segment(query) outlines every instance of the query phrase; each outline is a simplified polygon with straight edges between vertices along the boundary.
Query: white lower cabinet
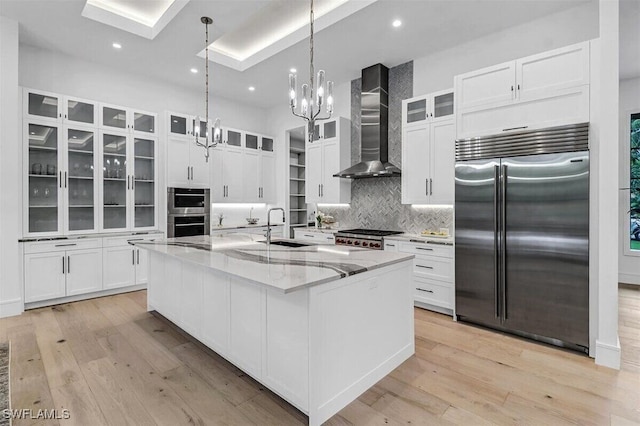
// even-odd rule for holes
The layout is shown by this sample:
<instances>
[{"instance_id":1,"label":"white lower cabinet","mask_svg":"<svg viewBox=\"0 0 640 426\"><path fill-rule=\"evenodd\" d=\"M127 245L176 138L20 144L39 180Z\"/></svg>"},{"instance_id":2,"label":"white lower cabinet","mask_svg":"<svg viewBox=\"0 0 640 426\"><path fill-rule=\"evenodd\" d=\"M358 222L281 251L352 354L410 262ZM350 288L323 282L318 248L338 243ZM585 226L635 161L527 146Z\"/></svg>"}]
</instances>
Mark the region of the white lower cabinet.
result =
<instances>
[{"instance_id":1,"label":"white lower cabinet","mask_svg":"<svg viewBox=\"0 0 640 426\"><path fill-rule=\"evenodd\" d=\"M320 232L306 229L302 229L296 228L294 231L294 238L297 240L305 241L316 244L322 244L335 245L335 234L333 233Z\"/></svg>"},{"instance_id":2,"label":"white lower cabinet","mask_svg":"<svg viewBox=\"0 0 640 426\"><path fill-rule=\"evenodd\" d=\"M101 240L84 240L78 243L26 243L24 250L24 291L25 303L36 302L98 291L102 289L102 273Z\"/></svg>"},{"instance_id":3,"label":"white lower cabinet","mask_svg":"<svg viewBox=\"0 0 640 426\"><path fill-rule=\"evenodd\" d=\"M133 246L128 242L157 239L159 235L139 237L137 236L104 238L103 264L104 289L112 289L129 286L146 284L148 280L148 255L146 250Z\"/></svg>"},{"instance_id":4,"label":"white lower cabinet","mask_svg":"<svg viewBox=\"0 0 640 426\"><path fill-rule=\"evenodd\" d=\"M385 251L396 251L414 254L413 268L414 292L414 301L417 306L452 315L454 306L453 246L426 242L413 242L385 239Z\"/></svg>"},{"instance_id":5,"label":"white lower cabinet","mask_svg":"<svg viewBox=\"0 0 640 426\"><path fill-rule=\"evenodd\" d=\"M24 303L44 302L59 303L56 299L93 293L97 292L146 284L148 280L148 251L130 245L128 241L150 240L162 237L161 233L142 236L67 239L41 242L25 242L23 247L24 287Z\"/></svg>"}]
</instances>

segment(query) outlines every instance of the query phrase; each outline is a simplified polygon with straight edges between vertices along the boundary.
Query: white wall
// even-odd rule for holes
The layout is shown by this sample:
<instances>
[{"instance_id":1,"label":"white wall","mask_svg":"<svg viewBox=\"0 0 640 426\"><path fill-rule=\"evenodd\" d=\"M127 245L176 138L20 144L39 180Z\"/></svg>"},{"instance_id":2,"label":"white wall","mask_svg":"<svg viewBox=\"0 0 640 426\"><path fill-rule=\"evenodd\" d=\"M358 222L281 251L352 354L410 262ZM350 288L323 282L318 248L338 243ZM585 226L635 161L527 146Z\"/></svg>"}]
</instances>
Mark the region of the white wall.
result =
<instances>
[{"instance_id":1,"label":"white wall","mask_svg":"<svg viewBox=\"0 0 640 426\"><path fill-rule=\"evenodd\" d=\"M22 227L21 214L21 185L16 183L21 181L21 164L20 160L21 147L19 107L18 70L18 23L0 16L0 183L2 204L0 206L0 317L20 314L22 310L21 260L18 241Z\"/></svg>"},{"instance_id":2,"label":"white wall","mask_svg":"<svg viewBox=\"0 0 640 426\"><path fill-rule=\"evenodd\" d=\"M423 57L414 59L414 96L425 94L454 87L452 78L456 75L560 47L592 39L598 37L598 2L591 2L586 4L553 14L479 38L464 44ZM526 6L523 6L523 13L526 13Z\"/></svg>"},{"instance_id":3,"label":"white wall","mask_svg":"<svg viewBox=\"0 0 640 426\"><path fill-rule=\"evenodd\" d=\"M640 77L620 81L619 88L619 108L620 124L619 143L620 149L619 153L620 163L619 172L620 188L629 188L629 114L640 112ZM620 241L619 260L619 281L622 282L640 285L640 252L632 255L629 249L629 190L622 190L618 192L620 197L619 226L620 231L619 236Z\"/></svg>"}]
</instances>

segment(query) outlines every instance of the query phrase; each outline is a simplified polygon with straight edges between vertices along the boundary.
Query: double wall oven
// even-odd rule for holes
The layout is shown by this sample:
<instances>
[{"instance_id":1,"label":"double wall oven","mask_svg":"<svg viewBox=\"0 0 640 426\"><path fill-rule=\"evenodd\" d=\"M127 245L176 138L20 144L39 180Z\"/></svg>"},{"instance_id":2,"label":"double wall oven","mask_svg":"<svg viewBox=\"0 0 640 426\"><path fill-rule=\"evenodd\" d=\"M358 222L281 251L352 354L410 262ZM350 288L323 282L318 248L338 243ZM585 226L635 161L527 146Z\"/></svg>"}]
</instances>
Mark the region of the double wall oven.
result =
<instances>
[{"instance_id":1,"label":"double wall oven","mask_svg":"<svg viewBox=\"0 0 640 426\"><path fill-rule=\"evenodd\" d=\"M169 238L209 234L210 226L210 189L182 188L168 188L167 200L168 206L167 210L168 214L167 221L167 234Z\"/></svg>"}]
</instances>

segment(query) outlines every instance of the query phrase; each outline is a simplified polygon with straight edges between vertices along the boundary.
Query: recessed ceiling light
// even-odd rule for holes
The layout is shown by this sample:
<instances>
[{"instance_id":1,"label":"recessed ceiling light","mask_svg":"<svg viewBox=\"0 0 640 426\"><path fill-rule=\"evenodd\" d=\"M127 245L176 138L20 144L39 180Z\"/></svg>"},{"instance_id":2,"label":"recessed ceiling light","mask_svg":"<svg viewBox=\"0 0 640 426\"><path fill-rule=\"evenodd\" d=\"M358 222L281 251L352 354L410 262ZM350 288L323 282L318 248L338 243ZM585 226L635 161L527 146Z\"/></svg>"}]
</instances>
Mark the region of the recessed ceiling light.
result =
<instances>
[{"instance_id":1,"label":"recessed ceiling light","mask_svg":"<svg viewBox=\"0 0 640 426\"><path fill-rule=\"evenodd\" d=\"M290 71L292 73L296 73L297 71L297 69L295 68L291 68Z\"/></svg>"},{"instance_id":2,"label":"recessed ceiling light","mask_svg":"<svg viewBox=\"0 0 640 426\"><path fill-rule=\"evenodd\" d=\"M397 19L392 22L392 26L396 28L400 27L402 25L402 21L398 19Z\"/></svg>"},{"instance_id":3,"label":"recessed ceiling light","mask_svg":"<svg viewBox=\"0 0 640 426\"><path fill-rule=\"evenodd\" d=\"M250 91L255 91L255 87L251 86L247 89Z\"/></svg>"},{"instance_id":4,"label":"recessed ceiling light","mask_svg":"<svg viewBox=\"0 0 640 426\"><path fill-rule=\"evenodd\" d=\"M198 73L198 69L194 68L192 68L190 69L191 73L195 73L194 74Z\"/></svg>"},{"instance_id":5,"label":"recessed ceiling light","mask_svg":"<svg viewBox=\"0 0 640 426\"><path fill-rule=\"evenodd\" d=\"M115 42L112 44L113 48L117 49L121 49L122 47L123 46L119 43Z\"/></svg>"}]
</instances>

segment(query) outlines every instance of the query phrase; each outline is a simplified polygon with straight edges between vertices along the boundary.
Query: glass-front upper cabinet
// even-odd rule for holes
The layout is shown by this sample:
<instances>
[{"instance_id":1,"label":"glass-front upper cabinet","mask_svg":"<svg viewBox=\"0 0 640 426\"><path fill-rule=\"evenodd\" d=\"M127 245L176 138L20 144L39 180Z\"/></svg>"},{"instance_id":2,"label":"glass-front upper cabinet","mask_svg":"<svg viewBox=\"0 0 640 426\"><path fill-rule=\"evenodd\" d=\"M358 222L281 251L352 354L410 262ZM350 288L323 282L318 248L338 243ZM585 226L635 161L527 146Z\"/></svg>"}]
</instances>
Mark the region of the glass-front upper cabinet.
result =
<instances>
[{"instance_id":1,"label":"glass-front upper cabinet","mask_svg":"<svg viewBox=\"0 0 640 426\"><path fill-rule=\"evenodd\" d=\"M139 112L133 111L133 130L137 132L150 133L152 134L156 132L155 125L155 115Z\"/></svg>"},{"instance_id":2,"label":"glass-front upper cabinet","mask_svg":"<svg viewBox=\"0 0 640 426\"><path fill-rule=\"evenodd\" d=\"M131 187L130 177L127 174L127 146L128 140L127 135L102 133L102 151L103 155L102 162L103 188L103 228L106 230L121 229L127 229L127 200L129 191Z\"/></svg>"},{"instance_id":3,"label":"glass-front upper cabinet","mask_svg":"<svg viewBox=\"0 0 640 426\"><path fill-rule=\"evenodd\" d=\"M28 149L26 166L28 179L26 185L28 205L28 218L27 233L55 233L60 231L62 227L62 215L59 208L62 204L62 193L65 182L65 177L62 171L62 163L60 154L61 148L60 128L58 126L28 123L25 127L28 140Z\"/></svg>"},{"instance_id":4,"label":"glass-front upper cabinet","mask_svg":"<svg viewBox=\"0 0 640 426\"><path fill-rule=\"evenodd\" d=\"M274 141L272 138L266 137L262 137L261 140L261 150L265 152L273 152L274 150Z\"/></svg>"},{"instance_id":5,"label":"glass-front upper cabinet","mask_svg":"<svg viewBox=\"0 0 640 426\"><path fill-rule=\"evenodd\" d=\"M252 149L257 150L258 148L258 136L253 134L246 133L245 136L245 147L248 149Z\"/></svg>"},{"instance_id":6,"label":"glass-front upper cabinet","mask_svg":"<svg viewBox=\"0 0 640 426\"><path fill-rule=\"evenodd\" d=\"M435 119L451 116L454 114L454 95L453 91L448 91L442 92L433 95L433 113L432 118Z\"/></svg>"},{"instance_id":7,"label":"glass-front upper cabinet","mask_svg":"<svg viewBox=\"0 0 640 426\"><path fill-rule=\"evenodd\" d=\"M24 113L27 118L36 119L42 119L52 121L59 121L62 117L62 97L58 95L45 92L41 92L25 89L23 95Z\"/></svg>"},{"instance_id":8,"label":"glass-front upper cabinet","mask_svg":"<svg viewBox=\"0 0 640 426\"><path fill-rule=\"evenodd\" d=\"M67 192L67 230L71 232L90 231L95 229L95 213L96 165L95 144L96 136L95 131L66 128L65 132L67 151Z\"/></svg>"},{"instance_id":9,"label":"glass-front upper cabinet","mask_svg":"<svg viewBox=\"0 0 640 426\"><path fill-rule=\"evenodd\" d=\"M406 103L406 123L413 123L423 121L427 119L428 112L427 111L427 98L421 98Z\"/></svg>"},{"instance_id":10,"label":"glass-front upper cabinet","mask_svg":"<svg viewBox=\"0 0 640 426\"><path fill-rule=\"evenodd\" d=\"M134 138L134 171L133 175L134 179L133 185L134 199L134 228L150 228L155 226L155 159L156 155L155 140L140 138Z\"/></svg>"},{"instance_id":11,"label":"glass-front upper cabinet","mask_svg":"<svg viewBox=\"0 0 640 426\"><path fill-rule=\"evenodd\" d=\"M230 146L241 147L242 145L242 133L239 131L230 129L226 129L223 133L227 136L224 139L225 143Z\"/></svg>"},{"instance_id":12,"label":"glass-front upper cabinet","mask_svg":"<svg viewBox=\"0 0 640 426\"><path fill-rule=\"evenodd\" d=\"M100 124L102 128L106 130L115 129L121 130L125 129L130 132L138 132L152 134L156 134L156 114L144 112L138 110L134 110L119 106L100 104Z\"/></svg>"},{"instance_id":13,"label":"glass-front upper cabinet","mask_svg":"<svg viewBox=\"0 0 640 426\"><path fill-rule=\"evenodd\" d=\"M438 121L450 118L454 113L454 94L453 89L446 90L416 97L402 101L403 107L403 124L407 125Z\"/></svg>"},{"instance_id":14,"label":"glass-front upper cabinet","mask_svg":"<svg viewBox=\"0 0 640 426\"><path fill-rule=\"evenodd\" d=\"M185 115L170 113L169 116L169 134L177 136L186 136L190 134L188 126L189 117Z\"/></svg>"},{"instance_id":15,"label":"glass-front upper cabinet","mask_svg":"<svg viewBox=\"0 0 640 426\"><path fill-rule=\"evenodd\" d=\"M65 110L63 118L67 121L80 124L93 125L97 125L97 108L95 103L75 98L67 97L65 101Z\"/></svg>"}]
</instances>

